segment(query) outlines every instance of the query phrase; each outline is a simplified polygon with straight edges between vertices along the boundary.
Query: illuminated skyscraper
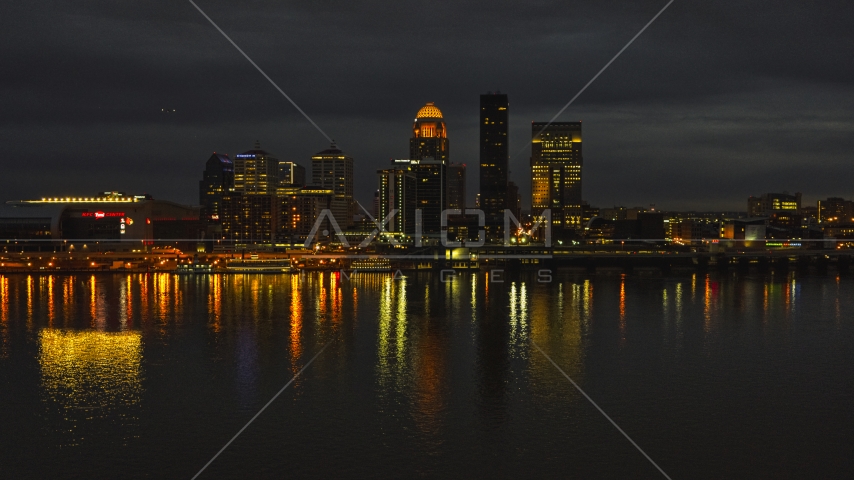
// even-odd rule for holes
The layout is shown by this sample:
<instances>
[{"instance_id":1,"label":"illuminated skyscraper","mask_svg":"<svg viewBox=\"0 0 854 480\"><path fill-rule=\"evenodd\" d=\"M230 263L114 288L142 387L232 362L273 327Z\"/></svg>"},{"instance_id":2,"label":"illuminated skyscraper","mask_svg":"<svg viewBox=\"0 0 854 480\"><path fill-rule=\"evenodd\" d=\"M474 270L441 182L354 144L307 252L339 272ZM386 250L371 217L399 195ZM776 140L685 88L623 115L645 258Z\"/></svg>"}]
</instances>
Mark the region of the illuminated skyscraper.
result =
<instances>
[{"instance_id":1,"label":"illuminated skyscraper","mask_svg":"<svg viewBox=\"0 0 854 480\"><path fill-rule=\"evenodd\" d=\"M582 169L583 163L581 122L561 122L545 123L533 122L532 127L532 154L531 158L532 180L532 216L541 216L544 209L551 209L552 226L558 229L575 230L582 228Z\"/></svg>"},{"instance_id":2,"label":"illuminated skyscraper","mask_svg":"<svg viewBox=\"0 0 854 480\"><path fill-rule=\"evenodd\" d=\"M485 212L487 239L503 238L503 216L504 210L507 206L508 170L508 98L506 94L495 93L491 92L480 96L480 208Z\"/></svg>"},{"instance_id":3,"label":"illuminated skyscraper","mask_svg":"<svg viewBox=\"0 0 854 480\"><path fill-rule=\"evenodd\" d=\"M417 113L413 125L413 134L410 140L410 158L416 179L416 208L421 210L423 234L437 237L441 230L441 212L448 207L446 182L449 147L446 128L441 111L431 102L427 102Z\"/></svg>"},{"instance_id":4,"label":"illuminated skyscraper","mask_svg":"<svg viewBox=\"0 0 854 480\"><path fill-rule=\"evenodd\" d=\"M328 189L333 191L333 197L330 210L341 228L345 228L353 224L354 207L353 166L353 158L343 152L333 143L329 148L312 156L312 186L321 189Z\"/></svg>"},{"instance_id":5,"label":"illuminated skyscraper","mask_svg":"<svg viewBox=\"0 0 854 480\"><path fill-rule=\"evenodd\" d=\"M212 223L220 223L221 219L222 201L224 195L232 191L234 187L234 175L233 164L228 155L214 153L208 160L203 174L203 178L199 183L199 203L202 207L201 215L203 220Z\"/></svg>"},{"instance_id":6,"label":"illuminated skyscraper","mask_svg":"<svg viewBox=\"0 0 854 480\"><path fill-rule=\"evenodd\" d=\"M261 148L257 141L254 149L234 156L234 191L224 196L222 204L222 238L237 244L271 244L274 238L278 220L276 190L279 184L279 161Z\"/></svg>"},{"instance_id":7,"label":"illuminated skyscraper","mask_svg":"<svg viewBox=\"0 0 854 480\"><path fill-rule=\"evenodd\" d=\"M393 210L397 210L395 216L386 226L386 231L396 233L403 233L410 234L414 233L415 223L416 193L416 179L410 160L393 160L393 168L377 170L378 180L378 209L377 220L382 222Z\"/></svg>"},{"instance_id":8,"label":"illuminated skyscraper","mask_svg":"<svg viewBox=\"0 0 854 480\"><path fill-rule=\"evenodd\" d=\"M224 196L222 208L222 239L239 244L272 244L277 230L279 213L278 196L268 194L246 194L238 192L234 192Z\"/></svg>"},{"instance_id":9,"label":"illuminated skyscraper","mask_svg":"<svg viewBox=\"0 0 854 480\"><path fill-rule=\"evenodd\" d=\"M431 102L427 102L417 113L413 125L413 135L410 141L410 160L420 160L429 158L447 163L449 154L449 147L446 128L441 111Z\"/></svg>"},{"instance_id":10,"label":"illuminated skyscraper","mask_svg":"<svg viewBox=\"0 0 854 480\"><path fill-rule=\"evenodd\" d=\"M290 186L292 187L280 187L278 199L279 207L279 214L276 237L279 242L288 243L303 243L308 239L309 235L322 211L326 209L331 209L334 195L331 189L308 187ZM335 232L326 216L315 233L314 241L333 237ZM327 234L323 234L324 230Z\"/></svg>"},{"instance_id":11,"label":"illuminated skyscraper","mask_svg":"<svg viewBox=\"0 0 854 480\"><path fill-rule=\"evenodd\" d=\"M247 195L260 194L275 194L279 181L279 161L267 152L260 149L260 144L256 142L255 149L236 155L234 162L234 191Z\"/></svg>"},{"instance_id":12,"label":"illuminated skyscraper","mask_svg":"<svg viewBox=\"0 0 854 480\"><path fill-rule=\"evenodd\" d=\"M801 207L801 193L796 193L793 195L786 193L767 193L757 197L752 196L748 198L748 217L754 217L769 216L775 212L782 211L799 212Z\"/></svg>"}]
</instances>

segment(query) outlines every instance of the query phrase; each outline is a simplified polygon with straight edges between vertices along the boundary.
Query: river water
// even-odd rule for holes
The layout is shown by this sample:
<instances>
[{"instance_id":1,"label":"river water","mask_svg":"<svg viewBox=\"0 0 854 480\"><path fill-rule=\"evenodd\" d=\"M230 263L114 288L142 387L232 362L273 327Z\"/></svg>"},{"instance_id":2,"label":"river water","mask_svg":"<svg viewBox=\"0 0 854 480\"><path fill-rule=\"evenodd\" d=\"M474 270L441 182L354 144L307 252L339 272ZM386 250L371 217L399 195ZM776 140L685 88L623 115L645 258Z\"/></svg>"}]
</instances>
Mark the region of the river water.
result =
<instances>
[{"instance_id":1,"label":"river water","mask_svg":"<svg viewBox=\"0 0 854 480\"><path fill-rule=\"evenodd\" d=\"M438 275L343 274L326 272L295 275L233 275L111 274L54 276L0 275L0 478L191 478L318 352L316 359L198 478L511 478L665 478L538 349L538 345L671 478L852 478L854 463L854 278L845 276L715 274L554 276L550 283L535 275L507 275L493 283L485 273L464 274L442 282Z\"/></svg>"}]
</instances>

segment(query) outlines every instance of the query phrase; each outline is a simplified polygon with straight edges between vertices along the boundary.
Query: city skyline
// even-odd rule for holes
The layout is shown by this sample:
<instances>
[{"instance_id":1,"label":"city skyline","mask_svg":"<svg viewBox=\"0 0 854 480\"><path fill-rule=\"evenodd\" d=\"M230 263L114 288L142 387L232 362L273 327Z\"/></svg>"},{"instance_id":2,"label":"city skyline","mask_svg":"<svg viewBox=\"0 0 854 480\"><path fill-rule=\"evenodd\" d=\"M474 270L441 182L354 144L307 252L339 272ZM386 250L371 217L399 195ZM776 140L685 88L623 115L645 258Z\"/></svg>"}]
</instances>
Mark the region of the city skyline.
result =
<instances>
[{"instance_id":1,"label":"city skyline","mask_svg":"<svg viewBox=\"0 0 854 480\"><path fill-rule=\"evenodd\" d=\"M646 34L558 119L587 122L585 181L586 200L598 205L655 205L664 209L737 209L747 191L802 191L807 202L831 196L854 197L847 183L851 125L846 113L854 99L846 85L850 79L843 19L852 6L827 4L827 9L782 8L769 19L757 3L687 7L676 2L657 26ZM18 35L19 52L5 51L7 65L31 65L25 85L10 77L2 83L17 94L4 97L10 127L3 129L6 156L17 158L39 144L42 170L14 162L0 183L2 201L66 193L79 196L105 188L141 192L183 203L194 203L195 194L184 186L196 180L198 159L215 151L233 154L247 150L256 139L282 160L302 162L329 144L187 5L174 6L157 15L145 5L106 9L93 3L82 10L56 9L39 13L51 36L35 42L29 35ZM400 23L395 29L360 30L361 42L347 45L338 32L319 42L327 57L312 58L313 50L280 52L321 18L314 6L299 6L287 17L274 8L249 11L213 2L204 6L245 49L365 169L356 172L356 198L364 202L373 193L360 189L388 159L407 156L401 143L412 109L430 100L441 106L454 136L454 160L468 165L469 203L477 189L477 94L498 89L512 96L510 144L522 146L529 135L527 122L548 120L659 6L627 3L618 9L579 4L584 9L545 14L542 7L500 6L485 16L513 15L521 21L511 26L509 39L493 39L483 24L467 31L461 24L475 13L465 4L432 14L442 27L443 65L468 72L464 77L431 70L418 85L399 81L400 74L377 67L382 57L372 52L375 43L394 44L388 54L411 45L404 35L417 22L400 12L348 5L332 23L348 22L343 34L384 22ZM510 158L510 179L516 178L527 209L530 188L524 182L528 154ZM709 13L722 16L725 22L692 30ZM792 24L822 24L822 29L800 29L796 40L787 32ZM473 52L489 38L494 49L482 59ZM67 68L42 65L63 51ZM347 76L328 75L328 65L347 65ZM548 71L531 78L526 71L538 65L549 65ZM253 34L243 29L241 20L253 20ZM699 185L686 185L685 179L703 176ZM156 20L159 29L144 28ZM75 14L82 22L66 21Z\"/></svg>"},{"instance_id":2,"label":"city skyline","mask_svg":"<svg viewBox=\"0 0 854 480\"><path fill-rule=\"evenodd\" d=\"M854 2L676 1L329 2L192 0L180 2L33 2L7 2L0 18L0 92L0 339L0 473L5 478L481 478L850 478L854 349L854 87Z\"/></svg>"}]
</instances>

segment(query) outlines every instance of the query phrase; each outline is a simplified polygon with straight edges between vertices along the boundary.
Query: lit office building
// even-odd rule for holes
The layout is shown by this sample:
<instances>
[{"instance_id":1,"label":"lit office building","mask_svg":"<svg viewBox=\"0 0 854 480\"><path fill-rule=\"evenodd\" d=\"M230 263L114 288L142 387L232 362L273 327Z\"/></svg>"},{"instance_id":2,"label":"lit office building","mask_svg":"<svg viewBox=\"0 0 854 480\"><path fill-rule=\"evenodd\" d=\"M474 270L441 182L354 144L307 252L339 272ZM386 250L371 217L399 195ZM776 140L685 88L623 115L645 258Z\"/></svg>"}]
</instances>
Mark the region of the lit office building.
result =
<instances>
[{"instance_id":1,"label":"lit office building","mask_svg":"<svg viewBox=\"0 0 854 480\"><path fill-rule=\"evenodd\" d=\"M234 161L234 191L249 195L260 194L276 194L276 189L279 184L279 161L267 152L260 149L260 144L256 142L255 149L236 155Z\"/></svg>"},{"instance_id":2,"label":"lit office building","mask_svg":"<svg viewBox=\"0 0 854 480\"><path fill-rule=\"evenodd\" d=\"M334 195L330 209L339 225L342 229L352 226L355 209L353 182L353 158L343 152L333 143L329 148L312 156L312 182L311 187L315 188L332 190Z\"/></svg>"},{"instance_id":3,"label":"lit office building","mask_svg":"<svg viewBox=\"0 0 854 480\"><path fill-rule=\"evenodd\" d=\"M747 199L748 217L765 217L770 216L773 212L786 211L791 211L798 212L801 207L801 193L796 193L793 195L786 193L767 193L757 197L752 196Z\"/></svg>"},{"instance_id":4,"label":"lit office building","mask_svg":"<svg viewBox=\"0 0 854 480\"><path fill-rule=\"evenodd\" d=\"M330 189L311 187L289 187L280 191L279 202L279 220L277 228L277 241L292 244L303 244L309 236L323 210L331 209L335 193ZM315 233L313 241L334 237L335 231L329 219L325 217Z\"/></svg>"},{"instance_id":5,"label":"lit office building","mask_svg":"<svg viewBox=\"0 0 854 480\"><path fill-rule=\"evenodd\" d=\"M551 209L552 226L557 229L570 230L578 230L582 228L583 211L582 206L582 169L583 163L581 122L554 122L550 124L535 122L532 126L532 155L531 159L532 181L532 215L540 217L545 209Z\"/></svg>"},{"instance_id":6,"label":"lit office building","mask_svg":"<svg viewBox=\"0 0 854 480\"><path fill-rule=\"evenodd\" d=\"M233 164L228 155L215 153L207 160L202 179L199 183L199 201L202 217L207 223L220 223L220 219L223 196L234 189L234 175Z\"/></svg>"},{"instance_id":7,"label":"lit office building","mask_svg":"<svg viewBox=\"0 0 854 480\"><path fill-rule=\"evenodd\" d=\"M415 232L416 186L416 179L410 160L393 160L393 168L377 170L378 180L378 210L377 221L383 222L393 210L397 210L393 218L385 227L386 231L393 233L401 233L410 234Z\"/></svg>"},{"instance_id":8,"label":"lit office building","mask_svg":"<svg viewBox=\"0 0 854 480\"><path fill-rule=\"evenodd\" d=\"M508 150L509 106L507 94L493 93L491 92L480 96L480 208L484 211L486 219L486 233L488 239L503 239L503 219L504 209L508 207Z\"/></svg>"},{"instance_id":9,"label":"lit office building","mask_svg":"<svg viewBox=\"0 0 854 480\"><path fill-rule=\"evenodd\" d=\"M277 190L279 186L279 161L269 153L260 149L260 145L257 141L254 149L235 156L234 163L234 191L223 197L221 239L236 245L261 244L273 244L278 221L278 207Z\"/></svg>"},{"instance_id":10,"label":"lit office building","mask_svg":"<svg viewBox=\"0 0 854 480\"><path fill-rule=\"evenodd\" d=\"M819 223L849 223L854 222L854 202L837 197L832 197L825 200L819 200L817 207L817 215Z\"/></svg>"},{"instance_id":11,"label":"lit office building","mask_svg":"<svg viewBox=\"0 0 854 480\"><path fill-rule=\"evenodd\" d=\"M222 239L236 245L257 244L272 245L278 222L278 214L279 204L277 195L263 194L247 194L239 192L234 192L225 196L223 200L222 227Z\"/></svg>"}]
</instances>

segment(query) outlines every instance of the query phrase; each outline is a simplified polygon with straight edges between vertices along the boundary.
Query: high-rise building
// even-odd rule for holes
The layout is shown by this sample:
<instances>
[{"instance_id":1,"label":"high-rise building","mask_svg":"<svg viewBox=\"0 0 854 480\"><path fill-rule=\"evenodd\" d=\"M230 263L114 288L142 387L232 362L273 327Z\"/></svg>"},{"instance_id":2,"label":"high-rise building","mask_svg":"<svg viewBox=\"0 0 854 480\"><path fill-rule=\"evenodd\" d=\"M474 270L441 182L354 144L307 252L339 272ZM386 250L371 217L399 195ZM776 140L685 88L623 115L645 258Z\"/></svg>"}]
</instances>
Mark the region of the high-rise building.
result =
<instances>
[{"instance_id":1,"label":"high-rise building","mask_svg":"<svg viewBox=\"0 0 854 480\"><path fill-rule=\"evenodd\" d=\"M304 167L294 162L288 161L279 161L279 182L280 186L306 186L306 172Z\"/></svg>"},{"instance_id":2,"label":"high-rise building","mask_svg":"<svg viewBox=\"0 0 854 480\"><path fill-rule=\"evenodd\" d=\"M532 154L531 159L532 181L532 215L539 218L545 209L551 209L552 226L557 229L568 230L578 230L582 228L582 169L583 163L581 122L533 122L532 127Z\"/></svg>"},{"instance_id":3,"label":"high-rise building","mask_svg":"<svg viewBox=\"0 0 854 480\"><path fill-rule=\"evenodd\" d=\"M331 209L334 196L333 191L329 189L310 187L282 187L278 196L279 206L279 220L277 228L277 240L286 243L304 243L314 227L317 220L324 209ZM316 231L314 240L333 237L336 233L329 220L326 216Z\"/></svg>"},{"instance_id":4,"label":"high-rise building","mask_svg":"<svg viewBox=\"0 0 854 480\"><path fill-rule=\"evenodd\" d=\"M372 214L375 219L380 216L380 193L377 189L374 193L373 203L372 210Z\"/></svg>"},{"instance_id":5,"label":"high-rise building","mask_svg":"<svg viewBox=\"0 0 854 480\"><path fill-rule=\"evenodd\" d=\"M353 180L353 158L343 152L333 143L330 148L322 151L312 156L312 187L333 190L333 197L330 209L340 227L345 228L352 225L355 208Z\"/></svg>"},{"instance_id":6,"label":"high-rise building","mask_svg":"<svg viewBox=\"0 0 854 480\"><path fill-rule=\"evenodd\" d=\"M793 195L786 193L767 193L757 197L752 196L748 198L747 208L749 217L761 217L770 216L772 213L780 211L799 211L801 206L801 193L796 193Z\"/></svg>"},{"instance_id":7,"label":"high-rise building","mask_svg":"<svg viewBox=\"0 0 854 480\"><path fill-rule=\"evenodd\" d=\"M508 181L507 192L506 208L509 209L516 219L521 219L521 200L518 187L513 181L509 182ZM501 227L503 230L503 225ZM503 224L503 218L502 219Z\"/></svg>"},{"instance_id":8,"label":"high-rise building","mask_svg":"<svg viewBox=\"0 0 854 480\"><path fill-rule=\"evenodd\" d=\"M222 238L236 244L272 244L278 227L279 213L278 196L270 194L248 194L240 192L233 192L224 196L223 200L222 227Z\"/></svg>"},{"instance_id":9,"label":"high-rise building","mask_svg":"<svg viewBox=\"0 0 854 480\"><path fill-rule=\"evenodd\" d=\"M279 184L279 160L260 148L260 143L256 142L254 149L235 155L234 163L234 190L222 197L222 225L221 234L223 239L238 244L273 244L278 221L278 203L276 195Z\"/></svg>"},{"instance_id":10,"label":"high-rise building","mask_svg":"<svg viewBox=\"0 0 854 480\"><path fill-rule=\"evenodd\" d=\"M423 234L437 237L441 231L441 212L448 207L447 192L447 169L449 158L449 145L446 126L441 111L431 102L427 102L417 113L412 127L413 133L410 142L410 157L412 168L416 178L416 208L421 210L421 230Z\"/></svg>"},{"instance_id":11,"label":"high-rise building","mask_svg":"<svg viewBox=\"0 0 854 480\"><path fill-rule=\"evenodd\" d=\"M484 211L486 219L486 233L488 239L496 239L503 238L503 213L508 204L508 122L508 98L506 94L488 92L480 96L480 208Z\"/></svg>"},{"instance_id":12,"label":"high-rise building","mask_svg":"<svg viewBox=\"0 0 854 480\"><path fill-rule=\"evenodd\" d=\"M854 222L854 202L838 197L831 197L824 200L819 200L817 206L817 219L819 223L849 223Z\"/></svg>"},{"instance_id":13,"label":"high-rise building","mask_svg":"<svg viewBox=\"0 0 854 480\"><path fill-rule=\"evenodd\" d=\"M416 208L421 210L421 233L430 236L437 236L441 231L441 213L447 206L446 186L445 185L447 164L439 160L429 158L421 160L412 160L412 166L416 179Z\"/></svg>"},{"instance_id":14,"label":"high-rise building","mask_svg":"<svg viewBox=\"0 0 854 480\"><path fill-rule=\"evenodd\" d=\"M427 102L417 113L413 125L413 134L410 140L410 160L420 160L430 158L444 163L448 161L449 155L449 146L445 124L441 111L431 102Z\"/></svg>"},{"instance_id":15,"label":"high-rise building","mask_svg":"<svg viewBox=\"0 0 854 480\"><path fill-rule=\"evenodd\" d=\"M466 206L466 165L459 163L449 163L446 168L446 208L453 209L465 210Z\"/></svg>"},{"instance_id":16,"label":"high-rise building","mask_svg":"<svg viewBox=\"0 0 854 480\"><path fill-rule=\"evenodd\" d=\"M378 208L377 221L381 222L385 220L393 210L398 210L393 218L385 227L386 232L412 234L415 230L416 186L416 178L410 160L393 160L392 168L378 170Z\"/></svg>"},{"instance_id":17,"label":"high-rise building","mask_svg":"<svg viewBox=\"0 0 854 480\"><path fill-rule=\"evenodd\" d=\"M202 179L199 183L199 202L203 221L210 223L221 223L222 200L224 195L232 191L234 187L234 175L233 164L228 155L215 153L207 160Z\"/></svg>"},{"instance_id":18,"label":"high-rise building","mask_svg":"<svg viewBox=\"0 0 854 480\"><path fill-rule=\"evenodd\" d=\"M254 149L235 156L234 162L234 190L243 194L250 195L258 194L262 195L269 194L275 194L279 183L279 161L267 152L260 149L260 145L257 141Z\"/></svg>"}]
</instances>

